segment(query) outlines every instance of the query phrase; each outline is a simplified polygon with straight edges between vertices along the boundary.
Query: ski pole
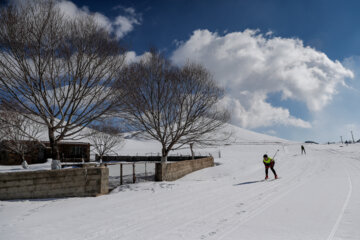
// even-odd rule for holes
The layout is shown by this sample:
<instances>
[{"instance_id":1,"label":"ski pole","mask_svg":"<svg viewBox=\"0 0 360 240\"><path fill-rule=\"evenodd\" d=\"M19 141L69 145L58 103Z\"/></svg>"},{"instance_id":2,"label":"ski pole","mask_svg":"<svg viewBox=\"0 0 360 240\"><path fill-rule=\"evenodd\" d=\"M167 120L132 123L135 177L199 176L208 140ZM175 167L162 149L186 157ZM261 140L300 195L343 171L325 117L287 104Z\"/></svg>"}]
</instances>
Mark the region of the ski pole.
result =
<instances>
[{"instance_id":1,"label":"ski pole","mask_svg":"<svg viewBox=\"0 0 360 240\"><path fill-rule=\"evenodd\" d=\"M279 151L279 150L278 148L274 155L272 159L274 159L276 155Z\"/></svg>"}]
</instances>

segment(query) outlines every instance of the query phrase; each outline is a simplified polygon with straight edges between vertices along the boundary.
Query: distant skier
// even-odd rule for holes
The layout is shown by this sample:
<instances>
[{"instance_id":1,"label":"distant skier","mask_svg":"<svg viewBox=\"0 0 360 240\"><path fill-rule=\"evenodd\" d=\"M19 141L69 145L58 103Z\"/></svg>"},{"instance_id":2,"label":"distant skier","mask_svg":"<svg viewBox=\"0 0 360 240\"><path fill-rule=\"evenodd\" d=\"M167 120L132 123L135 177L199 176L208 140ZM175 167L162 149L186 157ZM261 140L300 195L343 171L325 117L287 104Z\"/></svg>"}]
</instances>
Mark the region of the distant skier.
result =
<instances>
[{"instance_id":1,"label":"distant skier","mask_svg":"<svg viewBox=\"0 0 360 240\"><path fill-rule=\"evenodd\" d=\"M305 149L303 145L301 145L301 154L305 154L306 156L306 152Z\"/></svg>"},{"instance_id":2,"label":"distant skier","mask_svg":"<svg viewBox=\"0 0 360 240\"><path fill-rule=\"evenodd\" d=\"M272 160L271 158L266 155L268 154L264 154L263 157L263 162L265 166L265 175L266 173L265 179L268 179L268 169L270 168L272 171L275 177L275 179L278 179L278 177L275 170L274 169L275 162L273 158Z\"/></svg>"}]
</instances>

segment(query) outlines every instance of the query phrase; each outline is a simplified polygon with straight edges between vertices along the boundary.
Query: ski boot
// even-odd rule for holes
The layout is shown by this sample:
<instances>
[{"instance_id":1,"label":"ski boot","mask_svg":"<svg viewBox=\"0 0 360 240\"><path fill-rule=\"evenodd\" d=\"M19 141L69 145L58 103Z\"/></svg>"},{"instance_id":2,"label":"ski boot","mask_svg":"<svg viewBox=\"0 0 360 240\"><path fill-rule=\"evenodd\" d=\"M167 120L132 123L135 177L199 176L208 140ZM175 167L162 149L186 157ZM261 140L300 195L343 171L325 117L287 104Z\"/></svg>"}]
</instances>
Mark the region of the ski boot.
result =
<instances>
[{"instance_id":1,"label":"ski boot","mask_svg":"<svg viewBox=\"0 0 360 240\"><path fill-rule=\"evenodd\" d=\"M278 177L279 176L275 175L275 179L278 179Z\"/></svg>"},{"instance_id":2,"label":"ski boot","mask_svg":"<svg viewBox=\"0 0 360 240\"><path fill-rule=\"evenodd\" d=\"M266 181L268 178L268 176L266 176L265 179Z\"/></svg>"}]
</instances>

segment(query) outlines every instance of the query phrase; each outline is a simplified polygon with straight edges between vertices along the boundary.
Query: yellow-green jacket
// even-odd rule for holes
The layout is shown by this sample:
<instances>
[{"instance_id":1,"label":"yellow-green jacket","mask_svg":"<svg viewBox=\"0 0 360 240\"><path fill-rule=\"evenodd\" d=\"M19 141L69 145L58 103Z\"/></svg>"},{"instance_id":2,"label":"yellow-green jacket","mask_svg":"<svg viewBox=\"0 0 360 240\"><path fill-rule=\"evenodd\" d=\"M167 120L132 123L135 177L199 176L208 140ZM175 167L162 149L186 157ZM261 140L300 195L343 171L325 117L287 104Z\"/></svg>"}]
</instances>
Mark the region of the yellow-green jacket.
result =
<instances>
[{"instance_id":1,"label":"yellow-green jacket","mask_svg":"<svg viewBox=\"0 0 360 240\"><path fill-rule=\"evenodd\" d=\"M265 164L269 164L274 160L272 158L268 157L265 161L265 157L263 160L263 161Z\"/></svg>"}]
</instances>

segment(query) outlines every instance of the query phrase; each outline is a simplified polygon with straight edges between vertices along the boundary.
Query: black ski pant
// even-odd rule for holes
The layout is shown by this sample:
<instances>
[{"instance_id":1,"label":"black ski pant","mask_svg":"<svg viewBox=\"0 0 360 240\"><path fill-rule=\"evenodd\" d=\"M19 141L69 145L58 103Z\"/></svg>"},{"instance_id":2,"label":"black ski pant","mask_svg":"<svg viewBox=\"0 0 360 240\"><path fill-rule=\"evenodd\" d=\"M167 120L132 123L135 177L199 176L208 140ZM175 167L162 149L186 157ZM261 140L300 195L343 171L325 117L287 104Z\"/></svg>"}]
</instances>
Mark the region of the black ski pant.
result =
<instances>
[{"instance_id":1,"label":"black ski pant","mask_svg":"<svg viewBox=\"0 0 360 240\"><path fill-rule=\"evenodd\" d=\"M267 177L268 175L268 169L270 168L272 171L275 177L276 176L277 176L276 172L274 168L275 163L274 161L268 164L265 164L264 162L265 168L265 173Z\"/></svg>"}]
</instances>

